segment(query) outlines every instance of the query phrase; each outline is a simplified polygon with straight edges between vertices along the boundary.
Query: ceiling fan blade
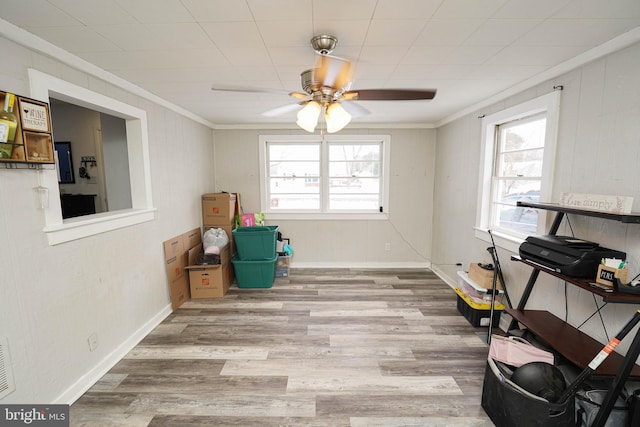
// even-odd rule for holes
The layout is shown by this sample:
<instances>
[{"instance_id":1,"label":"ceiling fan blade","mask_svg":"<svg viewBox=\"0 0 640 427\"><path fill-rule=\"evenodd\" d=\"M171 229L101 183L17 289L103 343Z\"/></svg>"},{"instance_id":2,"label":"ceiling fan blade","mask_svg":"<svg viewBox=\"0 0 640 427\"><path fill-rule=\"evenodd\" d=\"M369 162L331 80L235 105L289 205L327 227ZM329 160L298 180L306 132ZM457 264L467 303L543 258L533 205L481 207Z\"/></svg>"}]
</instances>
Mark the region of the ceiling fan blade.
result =
<instances>
[{"instance_id":1,"label":"ceiling fan blade","mask_svg":"<svg viewBox=\"0 0 640 427\"><path fill-rule=\"evenodd\" d=\"M342 89L349 85L352 79L352 62L345 59L327 55L319 55L315 71L315 78L320 84L320 86L329 87L338 90Z\"/></svg>"},{"instance_id":2,"label":"ceiling fan blade","mask_svg":"<svg viewBox=\"0 0 640 427\"><path fill-rule=\"evenodd\" d=\"M403 89L363 89L361 90L354 90L348 91L343 94L344 98L348 100L374 101L379 100L429 100L434 98L436 94L436 90L434 89L421 90Z\"/></svg>"},{"instance_id":3,"label":"ceiling fan blade","mask_svg":"<svg viewBox=\"0 0 640 427\"><path fill-rule=\"evenodd\" d=\"M309 96L309 94L300 92L291 92L290 91L289 96L300 99L308 98Z\"/></svg>"},{"instance_id":4,"label":"ceiling fan blade","mask_svg":"<svg viewBox=\"0 0 640 427\"><path fill-rule=\"evenodd\" d=\"M351 116L355 118L364 116L370 114L369 110L368 110L355 102L353 102L346 100L340 100L339 102L343 107Z\"/></svg>"},{"instance_id":5,"label":"ceiling fan blade","mask_svg":"<svg viewBox=\"0 0 640 427\"><path fill-rule=\"evenodd\" d=\"M265 93L282 94L286 95L289 94L287 91L274 89L258 88L245 87L225 86L224 87L218 86L211 87L211 91L224 92L229 92L252 93Z\"/></svg>"},{"instance_id":6,"label":"ceiling fan blade","mask_svg":"<svg viewBox=\"0 0 640 427\"><path fill-rule=\"evenodd\" d=\"M294 98L303 99L307 98L310 94L299 92L288 92L281 90L271 89L249 88L235 87L231 86L223 87L215 87L215 86L210 89L213 91L228 92L251 93L267 93L288 95Z\"/></svg>"},{"instance_id":7,"label":"ceiling fan blade","mask_svg":"<svg viewBox=\"0 0 640 427\"><path fill-rule=\"evenodd\" d=\"M266 117L274 117L282 115L300 109L301 105L305 105L306 101L298 103L289 104L282 106L266 111L260 114Z\"/></svg>"}]
</instances>

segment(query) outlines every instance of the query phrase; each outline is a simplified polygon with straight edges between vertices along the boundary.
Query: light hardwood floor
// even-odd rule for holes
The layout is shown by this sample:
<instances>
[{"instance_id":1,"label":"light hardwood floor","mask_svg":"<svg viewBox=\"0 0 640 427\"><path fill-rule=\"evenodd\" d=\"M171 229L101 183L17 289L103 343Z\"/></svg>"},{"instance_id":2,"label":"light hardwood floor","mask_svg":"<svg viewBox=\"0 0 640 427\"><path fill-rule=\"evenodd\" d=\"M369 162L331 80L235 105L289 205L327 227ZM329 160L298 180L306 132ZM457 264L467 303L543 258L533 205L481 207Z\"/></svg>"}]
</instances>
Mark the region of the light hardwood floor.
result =
<instances>
[{"instance_id":1,"label":"light hardwood floor","mask_svg":"<svg viewBox=\"0 0 640 427\"><path fill-rule=\"evenodd\" d=\"M485 342L486 328L474 328L456 309L456 296L452 289L429 270L309 269L291 269L289 278L278 278L271 289L240 289L233 285L224 299L190 300L167 318L71 407L71 426L332 426L374 427L379 426L494 426L480 407L482 383L488 348Z\"/></svg>"}]
</instances>

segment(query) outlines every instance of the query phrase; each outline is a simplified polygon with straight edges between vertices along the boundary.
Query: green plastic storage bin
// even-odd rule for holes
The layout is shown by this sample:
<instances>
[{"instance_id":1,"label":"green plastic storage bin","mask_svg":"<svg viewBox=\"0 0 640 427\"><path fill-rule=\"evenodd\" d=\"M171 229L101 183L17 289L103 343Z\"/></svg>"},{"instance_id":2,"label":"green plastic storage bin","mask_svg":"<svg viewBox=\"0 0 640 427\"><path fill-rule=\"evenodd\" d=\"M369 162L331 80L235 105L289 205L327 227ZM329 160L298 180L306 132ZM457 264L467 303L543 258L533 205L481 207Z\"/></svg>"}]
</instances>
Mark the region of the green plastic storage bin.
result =
<instances>
[{"instance_id":1,"label":"green plastic storage bin","mask_svg":"<svg viewBox=\"0 0 640 427\"><path fill-rule=\"evenodd\" d=\"M239 260L237 253L231 260L233 264L238 288L271 288L275 279L276 262L278 258L277 254L269 260Z\"/></svg>"},{"instance_id":2,"label":"green plastic storage bin","mask_svg":"<svg viewBox=\"0 0 640 427\"><path fill-rule=\"evenodd\" d=\"M243 261L266 260L271 260L276 254L276 239L278 226L250 226L237 228L232 231L239 259Z\"/></svg>"}]
</instances>

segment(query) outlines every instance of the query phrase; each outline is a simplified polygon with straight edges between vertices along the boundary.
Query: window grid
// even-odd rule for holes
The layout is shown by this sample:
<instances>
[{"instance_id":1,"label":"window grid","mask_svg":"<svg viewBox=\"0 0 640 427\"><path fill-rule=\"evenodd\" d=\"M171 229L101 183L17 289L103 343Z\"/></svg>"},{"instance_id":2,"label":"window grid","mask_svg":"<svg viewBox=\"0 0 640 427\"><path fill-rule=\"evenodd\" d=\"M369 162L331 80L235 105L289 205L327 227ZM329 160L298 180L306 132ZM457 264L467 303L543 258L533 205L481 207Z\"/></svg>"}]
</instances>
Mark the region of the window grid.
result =
<instances>
[{"instance_id":1,"label":"window grid","mask_svg":"<svg viewBox=\"0 0 640 427\"><path fill-rule=\"evenodd\" d=\"M383 205L384 173L384 142L375 139L365 141L295 141L279 142L265 141L265 185L266 212L297 213L379 213ZM318 150L317 157L309 157L309 153L305 153L308 146Z\"/></svg>"},{"instance_id":2,"label":"window grid","mask_svg":"<svg viewBox=\"0 0 640 427\"><path fill-rule=\"evenodd\" d=\"M539 113L498 124L495 128L495 148L490 209L490 224L491 228L517 235L535 234L537 227L537 211L516 206L518 200L529 201L539 201L540 192L542 185L542 174L546 119L544 113Z\"/></svg>"}]
</instances>

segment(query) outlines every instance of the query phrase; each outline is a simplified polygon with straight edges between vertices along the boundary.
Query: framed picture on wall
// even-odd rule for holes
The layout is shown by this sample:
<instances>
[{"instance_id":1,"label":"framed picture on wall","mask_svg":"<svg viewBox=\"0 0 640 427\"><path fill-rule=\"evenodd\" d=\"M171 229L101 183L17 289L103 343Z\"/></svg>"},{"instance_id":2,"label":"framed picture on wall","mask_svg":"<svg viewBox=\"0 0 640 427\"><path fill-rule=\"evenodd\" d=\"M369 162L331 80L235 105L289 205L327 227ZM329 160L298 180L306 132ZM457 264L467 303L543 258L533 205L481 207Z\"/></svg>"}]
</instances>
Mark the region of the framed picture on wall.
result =
<instances>
[{"instance_id":1,"label":"framed picture on wall","mask_svg":"<svg viewBox=\"0 0 640 427\"><path fill-rule=\"evenodd\" d=\"M20 108L19 113L22 129L26 131L44 132L51 133L51 128L48 104L27 98L19 97L19 106Z\"/></svg>"}]
</instances>

